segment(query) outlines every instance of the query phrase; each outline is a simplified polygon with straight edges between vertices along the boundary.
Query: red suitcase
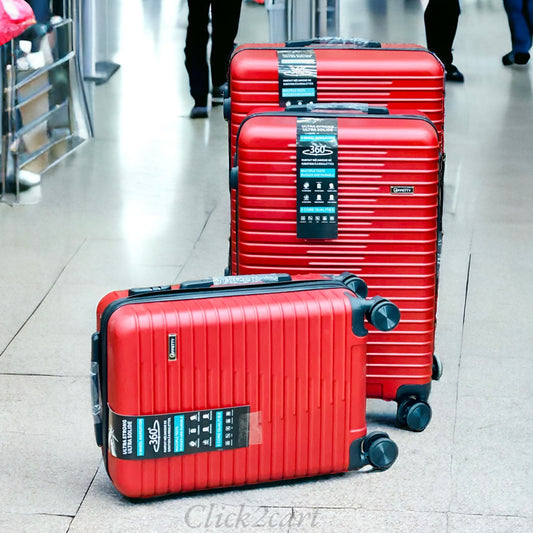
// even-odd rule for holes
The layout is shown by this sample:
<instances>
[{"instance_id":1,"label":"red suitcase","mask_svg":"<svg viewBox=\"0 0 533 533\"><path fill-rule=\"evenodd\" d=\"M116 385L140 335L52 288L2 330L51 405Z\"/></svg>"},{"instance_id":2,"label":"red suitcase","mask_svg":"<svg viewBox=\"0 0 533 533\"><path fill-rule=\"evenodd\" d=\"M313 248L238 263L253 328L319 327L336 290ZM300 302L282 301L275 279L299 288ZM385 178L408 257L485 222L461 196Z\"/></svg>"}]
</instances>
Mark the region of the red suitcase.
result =
<instances>
[{"instance_id":1,"label":"red suitcase","mask_svg":"<svg viewBox=\"0 0 533 533\"><path fill-rule=\"evenodd\" d=\"M398 109L423 112L434 122L443 144L445 77L444 66L435 55L423 47L412 44L383 44L359 40L349 41L338 39L318 39L311 41L291 42L284 44L247 44L239 46L232 55L229 70L229 95L224 104L224 113L229 122L230 159L234 157L236 136L242 120L257 107L284 107L288 104L348 102L357 103L363 102L377 106L386 106L392 111Z\"/></svg>"},{"instance_id":2,"label":"red suitcase","mask_svg":"<svg viewBox=\"0 0 533 533\"><path fill-rule=\"evenodd\" d=\"M182 283L180 290L153 289L111 293L99 318L100 329L93 337L93 410L97 440L102 449L107 471L117 490L128 497L143 498L188 491L257 483L354 470L367 465L386 470L397 457L397 447L385 432L366 433L365 406L366 318L385 330L398 324L399 308L384 298L365 299L366 285L357 277L347 273L337 276L302 276L270 275L261 283L210 287L212 282ZM223 283L236 281L221 277Z\"/></svg>"},{"instance_id":3,"label":"red suitcase","mask_svg":"<svg viewBox=\"0 0 533 533\"><path fill-rule=\"evenodd\" d=\"M367 397L398 401L398 425L416 431L424 430L432 416L428 401L432 378L439 379L440 363L433 354L436 313L438 243L439 239L441 154L437 129L432 122L422 115L371 115L364 112L314 112L280 110L249 115L242 123L238 135L236 160L238 164L231 172L231 188L235 199L231 218L230 273L245 274L282 271L291 274L320 271L341 272L348 270L366 280L371 295L380 294L396 302L402 313L402 322L395 332L386 335L371 329L368 342L367 379Z\"/></svg>"}]
</instances>

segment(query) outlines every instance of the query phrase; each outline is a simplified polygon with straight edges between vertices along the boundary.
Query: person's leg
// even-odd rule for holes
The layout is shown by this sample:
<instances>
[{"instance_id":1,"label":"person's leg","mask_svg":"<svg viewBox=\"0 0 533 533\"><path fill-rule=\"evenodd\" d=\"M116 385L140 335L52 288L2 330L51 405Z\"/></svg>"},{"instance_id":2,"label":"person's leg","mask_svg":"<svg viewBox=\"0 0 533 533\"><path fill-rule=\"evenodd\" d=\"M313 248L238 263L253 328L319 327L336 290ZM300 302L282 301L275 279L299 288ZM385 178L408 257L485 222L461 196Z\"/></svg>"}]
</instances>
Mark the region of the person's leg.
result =
<instances>
[{"instance_id":1,"label":"person's leg","mask_svg":"<svg viewBox=\"0 0 533 533\"><path fill-rule=\"evenodd\" d=\"M512 47L512 51L502 57L502 62L506 65L510 65L514 63L523 64L527 63L529 59L529 50L531 46L531 31L527 19L528 8L529 0L503 0L504 7L507 15L510 30Z\"/></svg>"},{"instance_id":2,"label":"person's leg","mask_svg":"<svg viewBox=\"0 0 533 533\"><path fill-rule=\"evenodd\" d=\"M211 70L211 79L214 88L218 87L227 82L227 75L230 57L233 50L236 36L238 31L242 0L212 0L212 48L210 60Z\"/></svg>"},{"instance_id":3,"label":"person's leg","mask_svg":"<svg viewBox=\"0 0 533 533\"><path fill-rule=\"evenodd\" d=\"M435 53L446 67L453 63L452 45L456 34L460 12L459 0L430 0L424 12L424 17L427 45L428 49Z\"/></svg>"},{"instance_id":4,"label":"person's leg","mask_svg":"<svg viewBox=\"0 0 533 533\"><path fill-rule=\"evenodd\" d=\"M207 107L209 87L209 69L207 61L207 45L209 37L208 29L210 0L188 0L189 12L185 48L185 64L189 77L190 93L195 102L195 107Z\"/></svg>"},{"instance_id":5,"label":"person's leg","mask_svg":"<svg viewBox=\"0 0 533 533\"><path fill-rule=\"evenodd\" d=\"M526 21L529 31L530 38L529 41L529 48L531 48L533 41L533 0L524 0L524 10Z\"/></svg>"},{"instance_id":6,"label":"person's leg","mask_svg":"<svg viewBox=\"0 0 533 533\"><path fill-rule=\"evenodd\" d=\"M49 0L28 0L28 2L32 8L36 19L37 23L44 24L48 24L51 18L50 5Z\"/></svg>"}]
</instances>

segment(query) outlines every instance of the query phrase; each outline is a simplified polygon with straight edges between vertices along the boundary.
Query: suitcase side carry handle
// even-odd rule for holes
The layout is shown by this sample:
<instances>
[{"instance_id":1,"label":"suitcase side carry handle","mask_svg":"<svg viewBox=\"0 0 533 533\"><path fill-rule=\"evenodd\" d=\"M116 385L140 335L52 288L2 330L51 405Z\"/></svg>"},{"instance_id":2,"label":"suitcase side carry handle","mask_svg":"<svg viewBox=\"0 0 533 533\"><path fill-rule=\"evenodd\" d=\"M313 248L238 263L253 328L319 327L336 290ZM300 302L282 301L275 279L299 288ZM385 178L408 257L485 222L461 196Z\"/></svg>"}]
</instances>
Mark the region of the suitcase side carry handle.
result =
<instances>
[{"instance_id":1,"label":"suitcase side carry handle","mask_svg":"<svg viewBox=\"0 0 533 533\"><path fill-rule=\"evenodd\" d=\"M299 105L286 106L285 111L304 111L308 112L319 111L356 111L371 115L372 114L389 114L389 110L385 107L371 106L365 103L339 103L311 103Z\"/></svg>"},{"instance_id":2,"label":"suitcase side carry handle","mask_svg":"<svg viewBox=\"0 0 533 533\"><path fill-rule=\"evenodd\" d=\"M98 333L94 333L92 337L91 364L91 388L92 410L94 424L95 438L98 446L102 447L103 443L102 407L100 389L99 362L99 353L100 339Z\"/></svg>"},{"instance_id":3,"label":"suitcase side carry handle","mask_svg":"<svg viewBox=\"0 0 533 533\"><path fill-rule=\"evenodd\" d=\"M349 45L358 48L381 48L381 43L376 41L372 41L361 38L351 38L329 37L325 37L321 38L317 38L302 40L293 40L285 42L285 47L292 48L304 47L314 45L330 46Z\"/></svg>"}]
</instances>

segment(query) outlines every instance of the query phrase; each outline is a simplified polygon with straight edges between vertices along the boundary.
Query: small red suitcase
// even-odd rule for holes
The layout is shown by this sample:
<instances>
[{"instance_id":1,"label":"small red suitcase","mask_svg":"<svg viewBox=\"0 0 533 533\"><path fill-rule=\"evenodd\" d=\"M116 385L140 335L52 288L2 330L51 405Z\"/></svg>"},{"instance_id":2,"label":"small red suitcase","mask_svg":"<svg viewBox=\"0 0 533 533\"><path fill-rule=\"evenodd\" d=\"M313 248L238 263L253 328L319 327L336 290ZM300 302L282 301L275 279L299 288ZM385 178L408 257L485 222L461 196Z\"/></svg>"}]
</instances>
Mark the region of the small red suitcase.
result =
<instances>
[{"instance_id":1,"label":"small red suitcase","mask_svg":"<svg viewBox=\"0 0 533 533\"><path fill-rule=\"evenodd\" d=\"M392 111L399 109L423 112L435 123L443 147L445 78L444 67L437 57L425 48L414 44L384 44L358 40L326 39L280 44L244 44L235 49L230 62L228 97L224 104L224 114L229 122L229 153L231 162L234 155L237 132L242 120L257 107L284 107L289 104L350 102L355 103L363 102L376 106L386 106Z\"/></svg>"},{"instance_id":2,"label":"small red suitcase","mask_svg":"<svg viewBox=\"0 0 533 533\"><path fill-rule=\"evenodd\" d=\"M211 281L182 284L180 290L153 289L111 293L98 319L100 330L92 336L93 410L97 442L101 445L108 474L119 493L136 499L181 492L258 483L354 470L367 465L384 470L396 460L397 447L385 432L366 433L365 406L365 384L366 340L365 318L383 329L392 329L399 321L398 307L383 298L366 299L357 295L366 293L365 283L347 272L339 276L309 276L295 277L270 275L261 283L213 286ZM225 283L243 280L220 278Z\"/></svg>"},{"instance_id":3,"label":"small red suitcase","mask_svg":"<svg viewBox=\"0 0 533 533\"><path fill-rule=\"evenodd\" d=\"M437 296L437 268L440 214L440 172L442 160L437 129L432 122L422 115L366 114L364 106L350 106L364 111L344 112L333 107L329 112L283 110L254 113L243 121L238 132L236 166L231 173L231 187L235 200L231 217L230 274L247 274L282 271L291 274L322 271L341 272L348 270L363 278L369 286L369 294L380 294L396 302L402 313L402 322L395 332L386 335L370 330L367 353L367 396L398 402L397 420L400 426L416 431L422 431L430 421L431 409L427 402L433 378L437 378L440 363L433 353ZM382 109L368 108L370 112L387 112Z\"/></svg>"}]
</instances>

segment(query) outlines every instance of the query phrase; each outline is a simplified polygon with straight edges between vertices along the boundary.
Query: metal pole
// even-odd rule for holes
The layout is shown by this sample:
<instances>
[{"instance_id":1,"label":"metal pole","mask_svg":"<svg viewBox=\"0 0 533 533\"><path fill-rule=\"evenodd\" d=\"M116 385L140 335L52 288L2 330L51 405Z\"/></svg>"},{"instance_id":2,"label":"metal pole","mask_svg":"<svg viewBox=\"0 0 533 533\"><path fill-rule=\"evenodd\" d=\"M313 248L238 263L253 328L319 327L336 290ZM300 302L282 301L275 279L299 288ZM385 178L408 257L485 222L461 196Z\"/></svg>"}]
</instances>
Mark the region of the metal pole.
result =
<instances>
[{"instance_id":1,"label":"metal pole","mask_svg":"<svg viewBox=\"0 0 533 533\"><path fill-rule=\"evenodd\" d=\"M310 5L310 38L314 38L319 36L317 33L317 26L316 22L317 16L317 0L311 0Z\"/></svg>"},{"instance_id":2,"label":"metal pole","mask_svg":"<svg viewBox=\"0 0 533 533\"><path fill-rule=\"evenodd\" d=\"M287 39L288 41L293 40L293 0L286 0L286 17L287 35Z\"/></svg>"},{"instance_id":3,"label":"metal pole","mask_svg":"<svg viewBox=\"0 0 533 533\"><path fill-rule=\"evenodd\" d=\"M0 169L1 189L1 198L3 198L6 193L7 177L7 161L9 146L7 111L7 43L0 48L1 100L0 104L2 113L0 118L1 122L1 165Z\"/></svg>"}]
</instances>

